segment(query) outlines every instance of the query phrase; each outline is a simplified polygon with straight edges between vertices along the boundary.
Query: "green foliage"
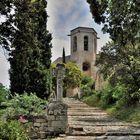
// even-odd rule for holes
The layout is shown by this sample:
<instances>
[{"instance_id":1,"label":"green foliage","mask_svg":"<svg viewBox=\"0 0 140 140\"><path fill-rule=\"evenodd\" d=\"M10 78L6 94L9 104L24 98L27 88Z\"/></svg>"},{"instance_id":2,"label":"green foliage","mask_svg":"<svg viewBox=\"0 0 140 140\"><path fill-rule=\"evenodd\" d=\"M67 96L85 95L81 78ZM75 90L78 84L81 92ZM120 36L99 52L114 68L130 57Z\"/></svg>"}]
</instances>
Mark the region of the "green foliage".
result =
<instances>
[{"instance_id":1,"label":"green foliage","mask_svg":"<svg viewBox=\"0 0 140 140\"><path fill-rule=\"evenodd\" d=\"M140 39L139 41L140 24L139 15L140 17L139 6L138 8L139 2L136 0L137 1L125 0L121 1L109 0L111 1L105 0L87 0L87 1L90 5L91 12L96 23L101 24L99 23L104 23L103 32L111 34L110 35L110 37L113 41L105 45L102 49L99 59L97 63L100 68L101 72L103 73L105 78L109 80L109 81L112 86L116 86L118 82L122 85L125 85L127 92L123 93L126 99L129 104L138 104L140 100L140 83L140 77L139 79L140 71Z\"/></svg>"},{"instance_id":2,"label":"green foliage","mask_svg":"<svg viewBox=\"0 0 140 140\"><path fill-rule=\"evenodd\" d=\"M3 122L5 121L0 121L0 139L3 140L30 140L30 139L27 133L25 128L22 124L17 121L11 121Z\"/></svg>"},{"instance_id":3,"label":"green foliage","mask_svg":"<svg viewBox=\"0 0 140 140\"><path fill-rule=\"evenodd\" d=\"M137 0L133 1L129 0L118 1L114 0L87 0L90 6L91 12L96 23L101 24L99 23L103 23L104 27L103 26L103 31L109 33L111 38L116 42L124 46L126 44L129 42L135 42L136 36L138 34L140 26L140 22L139 17L140 16L139 7L136 5L139 5L139 1Z\"/></svg>"},{"instance_id":4,"label":"green foliage","mask_svg":"<svg viewBox=\"0 0 140 140\"><path fill-rule=\"evenodd\" d=\"M124 98L124 94L126 91L125 87L123 85L119 85L119 83L117 86L113 87L110 85L106 85L108 86L104 87L104 89L100 91L95 91L93 95L91 97L91 102L93 98L94 101L92 102L95 102L95 105L97 101L98 103L98 105L104 108L107 108L109 106L120 104L119 102L123 100ZM122 103L124 103L123 106L125 105L126 107L127 103L125 99L125 102Z\"/></svg>"},{"instance_id":5,"label":"green foliage","mask_svg":"<svg viewBox=\"0 0 140 140\"><path fill-rule=\"evenodd\" d=\"M0 85L0 105L1 107L1 103L7 100L9 96L9 92L8 89L6 89L1 83Z\"/></svg>"},{"instance_id":6,"label":"green foliage","mask_svg":"<svg viewBox=\"0 0 140 140\"><path fill-rule=\"evenodd\" d=\"M3 0L5 1L0 1L0 43L0 47L2 47L8 51L10 51L10 45L9 41L10 42L14 39L12 35L14 33L15 29L12 25L11 23L13 23L13 15L11 11L12 9L12 4L13 0ZM1 20L2 19L4 19L5 17L5 21Z\"/></svg>"},{"instance_id":7,"label":"green foliage","mask_svg":"<svg viewBox=\"0 0 140 140\"><path fill-rule=\"evenodd\" d=\"M65 51L64 47L63 49L62 60L63 63L66 63Z\"/></svg>"},{"instance_id":8,"label":"green foliage","mask_svg":"<svg viewBox=\"0 0 140 140\"><path fill-rule=\"evenodd\" d=\"M9 61L11 66L9 71L10 75L10 80L11 84L10 89L12 94L16 93L21 94L25 92L32 93L36 92L37 96L41 98L48 98L50 92L51 86L49 70L51 61L51 40L52 38L50 33L46 30L47 17L46 8L47 4L46 0L36 0L32 1L28 0L11 1L7 0L0 3L0 13L6 17L6 21L0 22L0 45L9 51ZM10 12L12 8L16 10L14 12Z\"/></svg>"},{"instance_id":9,"label":"green foliage","mask_svg":"<svg viewBox=\"0 0 140 140\"><path fill-rule=\"evenodd\" d=\"M36 115L42 113L47 104L47 101L41 99L36 96L37 95L32 94L28 95L26 94L20 95L16 94L16 96L15 96L11 99L4 102L3 103L4 107L5 105L5 109L1 110L2 112L2 117L9 119L12 118L10 119L17 117L19 117L21 115L25 116Z\"/></svg>"},{"instance_id":10,"label":"green foliage","mask_svg":"<svg viewBox=\"0 0 140 140\"><path fill-rule=\"evenodd\" d=\"M71 62L69 62L65 64L66 71L66 75L64 81L64 86L67 88L74 88L79 87L81 82L82 76L82 74L80 70L77 65Z\"/></svg>"},{"instance_id":11,"label":"green foliage","mask_svg":"<svg viewBox=\"0 0 140 140\"><path fill-rule=\"evenodd\" d=\"M117 46L112 42L103 47L98 60L97 63L100 67L100 71L103 73L105 78L109 80L109 83L113 86L117 86L118 82L119 83L122 85L124 85L127 91L127 96L125 93L126 98L129 98L129 102L131 102L131 104L136 104L139 102L140 98L140 93L139 88L140 90L140 85L137 83L140 83L140 79L138 75L140 75L140 47L136 46L131 46L133 45L126 46L120 49L118 49L118 46Z\"/></svg>"},{"instance_id":12,"label":"green foliage","mask_svg":"<svg viewBox=\"0 0 140 140\"><path fill-rule=\"evenodd\" d=\"M85 96L82 100L86 103L91 106L96 106L101 107L107 110L108 113L117 118L123 120L127 121L132 122L140 123L140 109L139 104L135 105L131 103L132 100L125 95L129 95L127 93L126 87L125 89L124 85L120 85L118 84L117 86L113 87L111 85L107 85L103 90L94 92L95 93L89 96Z\"/></svg>"},{"instance_id":13,"label":"green foliage","mask_svg":"<svg viewBox=\"0 0 140 140\"><path fill-rule=\"evenodd\" d=\"M100 92L100 106L104 108L107 108L108 106L116 104L117 102L123 98L125 91L126 93L124 86L120 85L118 85L114 87L110 86L112 85L108 85L101 91Z\"/></svg>"},{"instance_id":14,"label":"green foliage","mask_svg":"<svg viewBox=\"0 0 140 140\"><path fill-rule=\"evenodd\" d=\"M91 94L93 95L83 97L82 100L87 104L90 106L95 106L93 107L97 106L95 107L99 106L99 104L100 98L95 94Z\"/></svg>"},{"instance_id":15,"label":"green foliage","mask_svg":"<svg viewBox=\"0 0 140 140\"><path fill-rule=\"evenodd\" d=\"M111 107L107 109L107 112L111 115L119 119L130 122L135 123L139 123L140 125L140 106L139 105L137 106L126 107L122 106L121 108L117 108L116 106L111 106Z\"/></svg>"},{"instance_id":16,"label":"green foliage","mask_svg":"<svg viewBox=\"0 0 140 140\"><path fill-rule=\"evenodd\" d=\"M84 75L83 76L81 82L80 88L82 93L81 97L82 95L82 97L87 96L89 96L93 94L95 92L93 91L95 86L95 82L91 77Z\"/></svg>"}]
</instances>

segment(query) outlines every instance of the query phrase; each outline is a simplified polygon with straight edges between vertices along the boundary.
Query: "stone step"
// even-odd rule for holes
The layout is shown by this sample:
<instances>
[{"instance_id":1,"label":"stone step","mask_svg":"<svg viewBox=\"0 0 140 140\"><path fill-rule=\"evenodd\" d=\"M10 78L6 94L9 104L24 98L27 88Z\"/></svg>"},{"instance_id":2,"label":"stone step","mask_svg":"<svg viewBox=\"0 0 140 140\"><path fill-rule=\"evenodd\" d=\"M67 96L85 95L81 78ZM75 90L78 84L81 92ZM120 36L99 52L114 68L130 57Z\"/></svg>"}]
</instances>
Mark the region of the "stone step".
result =
<instances>
[{"instance_id":1,"label":"stone step","mask_svg":"<svg viewBox=\"0 0 140 140\"><path fill-rule=\"evenodd\" d=\"M97 136L108 135L115 136L113 135L117 136L132 135L140 136L140 131L135 128L126 126L87 126L73 125L69 125L69 128L67 132L69 135L76 136Z\"/></svg>"},{"instance_id":2,"label":"stone step","mask_svg":"<svg viewBox=\"0 0 140 140\"><path fill-rule=\"evenodd\" d=\"M104 111L100 108L96 107L90 107L86 105L84 108L79 108L81 107L77 106L74 108L68 108L71 109L75 110L74 109L76 110L77 109L87 109L91 110L89 109L96 110L100 110ZM71 106L70 105L70 107L71 107Z\"/></svg>"},{"instance_id":3,"label":"stone step","mask_svg":"<svg viewBox=\"0 0 140 140\"><path fill-rule=\"evenodd\" d=\"M69 120L69 125L74 125L87 126L125 126L129 127L133 125L125 123L119 122L96 122L98 121L94 122L87 122L81 121L83 122L79 121L75 121Z\"/></svg>"},{"instance_id":4,"label":"stone step","mask_svg":"<svg viewBox=\"0 0 140 140\"><path fill-rule=\"evenodd\" d=\"M108 115L102 116L104 115L100 116L79 116L81 117L77 116L68 116L69 119L79 120L83 121L83 120L87 121L85 120L90 121L107 121L105 120L109 121L108 120L112 121L116 121L118 119L113 118Z\"/></svg>"},{"instance_id":5,"label":"stone step","mask_svg":"<svg viewBox=\"0 0 140 140\"><path fill-rule=\"evenodd\" d=\"M68 106L68 113L67 111L68 119L68 123L67 136L61 136L55 140L106 140L140 140L140 125L137 125L124 122L118 120L113 118L106 113L106 112L101 109L97 107L90 107L84 103L81 102L77 100L71 99L66 99L65 102Z\"/></svg>"},{"instance_id":6,"label":"stone step","mask_svg":"<svg viewBox=\"0 0 140 140\"><path fill-rule=\"evenodd\" d=\"M104 112L100 113L96 112L68 112L68 114L67 112L68 116L106 116L104 115L108 116L108 114Z\"/></svg>"},{"instance_id":7,"label":"stone step","mask_svg":"<svg viewBox=\"0 0 140 140\"><path fill-rule=\"evenodd\" d=\"M140 137L138 136L96 136L98 137L94 136L68 136L64 137L60 137L53 140L140 140Z\"/></svg>"}]
</instances>

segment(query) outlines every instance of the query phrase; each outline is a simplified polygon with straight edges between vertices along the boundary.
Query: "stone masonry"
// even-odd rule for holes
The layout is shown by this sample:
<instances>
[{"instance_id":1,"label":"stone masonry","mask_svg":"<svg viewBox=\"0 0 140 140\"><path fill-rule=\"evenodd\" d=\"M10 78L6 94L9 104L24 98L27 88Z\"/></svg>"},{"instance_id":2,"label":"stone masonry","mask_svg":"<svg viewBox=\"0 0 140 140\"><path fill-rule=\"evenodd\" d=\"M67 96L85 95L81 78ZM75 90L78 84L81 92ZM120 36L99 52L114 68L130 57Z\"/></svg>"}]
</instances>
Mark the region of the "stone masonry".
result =
<instances>
[{"instance_id":1,"label":"stone masonry","mask_svg":"<svg viewBox=\"0 0 140 140\"><path fill-rule=\"evenodd\" d=\"M53 102L50 102L46 111L46 115L38 116L32 116L29 120L30 124L31 122L31 127L29 131L29 135L32 140L47 140L48 137L58 136L60 134L66 133L65 132L67 128L67 105L63 104L65 103L55 101L51 101Z\"/></svg>"},{"instance_id":2,"label":"stone masonry","mask_svg":"<svg viewBox=\"0 0 140 140\"><path fill-rule=\"evenodd\" d=\"M107 114L106 112L101 109L97 107L90 107L87 105L86 104L74 99L67 98L66 100L65 98L65 102L68 106L68 126L67 130L66 135L62 135L54 140L140 140L140 125L137 124L127 123L116 119Z\"/></svg>"}]
</instances>

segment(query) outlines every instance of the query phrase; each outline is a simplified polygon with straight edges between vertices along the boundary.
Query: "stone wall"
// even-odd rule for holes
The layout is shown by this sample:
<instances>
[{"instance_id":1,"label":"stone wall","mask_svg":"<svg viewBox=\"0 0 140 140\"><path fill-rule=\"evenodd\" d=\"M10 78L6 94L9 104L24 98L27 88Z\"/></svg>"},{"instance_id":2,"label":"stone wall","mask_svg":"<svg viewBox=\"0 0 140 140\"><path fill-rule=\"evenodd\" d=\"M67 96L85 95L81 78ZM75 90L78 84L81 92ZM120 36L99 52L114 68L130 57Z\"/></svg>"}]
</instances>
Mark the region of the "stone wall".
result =
<instances>
[{"instance_id":1,"label":"stone wall","mask_svg":"<svg viewBox=\"0 0 140 140\"><path fill-rule=\"evenodd\" d=\"M51 103L50 103L46 112L46 115L38 116L33 116L28 119L31 124L30 130L29 131L29 135L32 140L47 140L48 137L58 136L60 134L66 133L65 132L67 128L67 105L63 104L65 103L57 102L56 101Z\"/></svg>"},{"instance_id":2,"label":"stone wall","mask_svg":"<svg viewBox=\"0 0 140 140\"><path fill-rule=\"evenodd\" d=\"M34 116L28 121L31 123L31 127L29 131L29 135L31 139L35 140L42 139L43 140L44 139L45 140L48 136L48 130L49 132L48 127L48 121L46 116L45 115L43 116Z\"/></svg>"}]
</instances>

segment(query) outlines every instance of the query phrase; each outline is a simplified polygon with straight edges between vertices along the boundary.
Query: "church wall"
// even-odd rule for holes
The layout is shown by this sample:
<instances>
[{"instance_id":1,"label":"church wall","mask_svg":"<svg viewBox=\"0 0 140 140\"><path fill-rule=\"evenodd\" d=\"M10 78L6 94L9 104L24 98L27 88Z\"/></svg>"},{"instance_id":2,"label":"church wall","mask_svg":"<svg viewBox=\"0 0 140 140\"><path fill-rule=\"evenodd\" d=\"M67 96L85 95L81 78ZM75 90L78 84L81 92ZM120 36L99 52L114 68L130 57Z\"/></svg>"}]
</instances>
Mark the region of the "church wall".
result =
<instances>
[{"instance_id":1,"label":"church wall","mask_svg":"<svg viewBox=\"0 0 140 140\"><path fill-rule=\"evenodd\" d=\"M98 47L94 45L98 45L93 42L98 39L97 38L97 37L95 33L92 29L84 28L78 30L78 29L71 32L71 60L77 63L78 67L83 71L83 63L85 62L89 63L90 67L91 68L87 71L85 71L85 75L86 74L92 77L93 79L95 76L94 71L93 73L93 68L95 64L96 56L96 49ZM76 35L77 39L77 51L75 52L73 52L73 39ZM84 36L88 36L88 51L85 51L84 48Z\"/></svg>"}]
</instances>

